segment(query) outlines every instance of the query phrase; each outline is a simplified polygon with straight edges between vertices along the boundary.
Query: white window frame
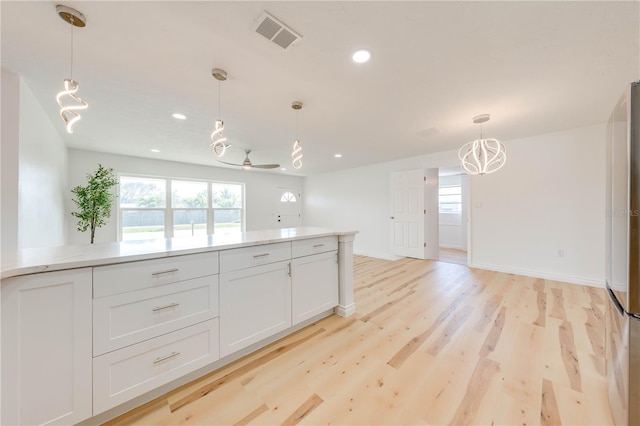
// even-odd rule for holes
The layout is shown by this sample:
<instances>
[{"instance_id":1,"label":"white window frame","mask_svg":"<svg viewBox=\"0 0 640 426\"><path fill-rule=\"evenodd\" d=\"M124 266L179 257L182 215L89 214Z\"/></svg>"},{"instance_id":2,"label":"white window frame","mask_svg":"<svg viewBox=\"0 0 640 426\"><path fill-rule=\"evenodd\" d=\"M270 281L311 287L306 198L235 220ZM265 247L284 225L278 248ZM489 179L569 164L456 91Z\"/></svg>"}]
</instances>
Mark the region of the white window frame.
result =
<instances>
[{"instance_id":1,"label":"white window frame","mask_svg":"<svg viewBox=\"0 0 640 426\"><path fill-rule=\"evenodd\" d=\"M117 211L117 240L122 242L122 225L123 221L122 214L123 211L164 211L164 238L174 238L174 210L206 210L207 235L214 235L214 219L215 211L220 210L240 210L241 214L241 221L240 232L245 232L246 228L246 190L245 183L241 182L236 182L175 177L136 174L128 173L118 173L119 182L122 177L129 178L134 178L164 180L165 184L165 208L150 208L130 207L122 208L120 205L120 186L118 186L118 193L116 205ZM207 208L173 208L172 203L172 181L195 182L207 182ZM220 184L239 185L241 188L241 196L242 198L241 207L227 208L223 208L213 207L213 184Z\"/></svg>"}]
</instances>

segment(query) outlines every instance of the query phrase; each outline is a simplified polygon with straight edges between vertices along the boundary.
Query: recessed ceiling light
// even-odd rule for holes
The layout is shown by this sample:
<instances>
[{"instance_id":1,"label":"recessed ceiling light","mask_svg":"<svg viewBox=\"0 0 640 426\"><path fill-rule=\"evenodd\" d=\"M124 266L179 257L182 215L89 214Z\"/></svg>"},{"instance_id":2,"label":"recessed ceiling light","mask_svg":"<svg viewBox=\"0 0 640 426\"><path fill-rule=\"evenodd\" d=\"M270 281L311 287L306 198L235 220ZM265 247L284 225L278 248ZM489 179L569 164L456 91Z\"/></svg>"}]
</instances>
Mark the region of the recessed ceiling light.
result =
<instances>
[{"instance_id":1,"label":"recessed ceiling light","mask_svg":"<svg viewBox=\"0 0 640 426\"><path fill-rule=\"evenodd\" d=\"M175 113L171 115L173 116L171 117L177 118L175 119L185 120L187 117L184 115L179 113Z\"/></svg>"},{"instance_id":2,"label":"recessed ceiling light","mask_svg":"<svg viewBox=\"0 0 640 426\"><path fill-rule=\"evenodd\" d=\"M157 149L151 149L150 151L155 153L159 153L161 151Z\"/></svg>"},{"instance_id":3,"label":"recessed ceiling light","mask_svg":"<svg viewBox=\"0 0 640 426\"><path fill-rule=\"evenodd\" d=\"M355 51L352 56L352 60L357 63L364 63L370 60L371 55L370 51L369 51L365 49L360 49L356 51Z\"/></svg>"},{"instance_id":4,"label":"recessed ceiling light","mask_svg":"<svg viewBox=\"0 0 640 426\"><path fill-rule=\"evenodd\" d=\"M281 171L285 171L288 169L284 168L280 168Z\"/></svg>"},{"instance_id":5,"label":"recessed ceiling light","mask_svg":"<svg viewBox=\"0 0 640 426\"><path fill-rule=\"evenodd\" d=\"M336 153L338 154L334 154L334 157L337 158L342 158L342 154Z\"/></svg>"}]
</instances>

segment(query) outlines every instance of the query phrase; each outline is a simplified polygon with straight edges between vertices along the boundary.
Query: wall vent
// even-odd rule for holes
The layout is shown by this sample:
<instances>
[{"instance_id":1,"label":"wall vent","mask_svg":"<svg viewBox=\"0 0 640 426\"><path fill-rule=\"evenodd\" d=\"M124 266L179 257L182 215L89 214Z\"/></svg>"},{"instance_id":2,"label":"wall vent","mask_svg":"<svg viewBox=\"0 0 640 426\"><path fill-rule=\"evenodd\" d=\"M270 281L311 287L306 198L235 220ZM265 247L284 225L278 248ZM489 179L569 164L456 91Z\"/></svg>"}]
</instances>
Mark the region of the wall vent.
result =
<instances>
[{"instance_id":1,"label":"wall vent","mask_svg":"<svg viewBox=\"0 0 640 426\"><path fill-rule=\"evenodd\" d=\"M302 36L269 13L265 11L258 17L254 26L254 30L259 34L276 44L284 49L286 49L295 44Z\"/></svg>"}]
</instances>

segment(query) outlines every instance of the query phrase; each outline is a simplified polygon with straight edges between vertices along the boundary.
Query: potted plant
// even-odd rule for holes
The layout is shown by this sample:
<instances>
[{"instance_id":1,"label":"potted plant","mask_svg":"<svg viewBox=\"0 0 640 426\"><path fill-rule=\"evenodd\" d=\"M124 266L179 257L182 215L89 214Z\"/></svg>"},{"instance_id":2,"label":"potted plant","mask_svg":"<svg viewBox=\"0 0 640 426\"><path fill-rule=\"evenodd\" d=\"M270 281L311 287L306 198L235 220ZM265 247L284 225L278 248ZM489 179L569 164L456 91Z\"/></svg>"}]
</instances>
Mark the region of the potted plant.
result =
<instances>
[{"instance_id":1,"label":"potted plant","mask_svg":"<svg viewBox=\"0 0 640 426\"><path fill-rule=\"evenodd\" d=\"M105 168L99 163L98 170L93 174L87 174L87 186L75 186L71 191L75 197L73 201L79 209L71 214L78 219L77 230L83 232L90 228L90 243L94 243L95 232L96 228L106 224L111 212L114 196L110 189L118 184L113 168Z\"/></svg>"}]
</instances>

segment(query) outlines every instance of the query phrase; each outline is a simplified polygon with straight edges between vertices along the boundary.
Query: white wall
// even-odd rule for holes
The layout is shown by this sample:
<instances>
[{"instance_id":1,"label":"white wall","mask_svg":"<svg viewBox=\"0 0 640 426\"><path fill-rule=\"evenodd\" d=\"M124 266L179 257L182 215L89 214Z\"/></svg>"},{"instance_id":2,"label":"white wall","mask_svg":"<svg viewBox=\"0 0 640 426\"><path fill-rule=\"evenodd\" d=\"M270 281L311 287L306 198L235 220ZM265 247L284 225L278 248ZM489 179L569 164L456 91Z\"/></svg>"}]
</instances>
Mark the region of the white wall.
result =
<instances>
[{"instance_id":1,"label":"white wall","mask_svg":"<svg viewBox=\"0 0 640 426\"><path fill-rule=\"evenodd\" d=\"M494 174L470 179L471 197L472 266L580 283L603 285L604 275L604 242L605 126L601 125L510 141L506 143L508 158L505 167ZM559 256L559 250L564 251L564 257Z\"/></svg>"},{"instance_id":2,"label":"white wall","mask_svg":"<svg viewBox=\"0 0 640 426\"><path fill-rule=\"evenodd\" d=\"M10 253L18 248L18 190L19 138L19 110L20 80L18 76L2 68L1 75L1 121L0 170L1 176L0 203L0 248L3 253Z\"/></svg>"},{"instance_id":3,"label":"white wall","mask_svg":"<svg viewBox=\"0 0 640 426\"><path fill-rule=\"evenodd\" d=\"M173 177L189 179L201 179L240 182L245 183L246 197L246 227L248 231L278 228L275 209L279 202L279 196L276 200L276 187L296 187L302 189L304 178L275 172L248 171L183 163L126 156L74 149L69 149L69 184L67 190L67 202L68 240L69 244L88 244L90 239L88 231L84 233L77 231L77 221L70 213L76 209L70 192L73 187L86 184L86 174L95 172L99 164L114 169L116 173ZM114 209L107 225L96 230L96 243L117 241L117 216L114 203ZM302 191L302 200L306 195Z\"/></svg>"},{"instance_id":4,"label":"white wall","mask_svg":"<svg viewBox=\"0 0 640 426\"><path fill-rule=\"evenodd\" d=\"M64 195L67 187L67 148L55 127L29 89L21 79L20 92L20 111L19 186L19 240L20 248L46 247L64 245L66 232L65 205ZM60 120L59 128L63 127ZM51 102L56 101L52 96Z\"/></svg>"},{"instance_id":5,"label":"white wall","mask_svg":"<svg viewBox=\"0 0 640 426\"><path fill-rule=\"evenodd\" d=\"M325 226L360 230L354 242L354 251L359 254L388 259L398 259L390 252L390 172L455 164L457 156L456 152L446 152L427 156L423 156L397 161L383 163L336 172L307 177L305 183L304 224L310 226Z\"/></svg>"},{"instance_id":6,"label":"white wall","mask_svg":"<svg viewBox=\"0 0 640 426\"><path fill-rule=\"evenodd\" d=\"M58 132L21 78L3 68L2 73L2 218L2 252L10 252L18 249L65 245L64 193L67 186L67 149Z\"/></svg>"},{"instance_id":7,"label":"white wall","mask_svg":"<svg viewBox=\"0 0 640 426\"><path fill-rule=\"evenodd\" d=\"M604 269L604 124L528 138L505 141L508 157L506 165L496 174L470 177L469 182L470 200L471 266L584 284L603 285ZM385 258L394 258L389 249L389 176L391 171L448 166L457 163L457 152L452 151L308 177L305 186L305 224L352 228L360 231L354 243L356 253ZM564 257L557 257L558 249L564 250Z\"/></svg>"}]
</instances>

